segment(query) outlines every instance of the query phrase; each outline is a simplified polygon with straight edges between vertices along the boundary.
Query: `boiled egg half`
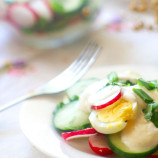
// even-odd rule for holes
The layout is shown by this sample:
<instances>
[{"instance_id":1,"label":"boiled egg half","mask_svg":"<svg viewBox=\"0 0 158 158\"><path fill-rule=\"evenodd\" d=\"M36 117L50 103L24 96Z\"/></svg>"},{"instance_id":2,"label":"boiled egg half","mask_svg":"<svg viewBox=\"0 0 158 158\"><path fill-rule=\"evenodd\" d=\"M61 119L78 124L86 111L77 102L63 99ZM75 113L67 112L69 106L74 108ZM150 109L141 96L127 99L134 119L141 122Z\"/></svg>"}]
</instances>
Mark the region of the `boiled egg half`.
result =
<instances>
[{"instance_id":1,"label":"boiled egg half","mask_svg":"<svg viewBox=\"0 0 158 158\"><path fill-rule=\"evenodd\" d=\"M98 110L92 110L92 112L90 114L89 119L93 128L100 133L106 134L110 134L118 132L125 128L126 125L128 120L131 120L135 118L137 111L137 103L135 95L131 87L117 87L117 88L114 86L106 89L110 92L106 94L111 94L113 97L105 95L105 99L103 99L103 94L101 93L106 91L105 90L103 91L97 92L97 94L96 96L100 94L102 101L98 100L98 102L103 104L103 101L107 102L101 107L106 107ZM102 106L100 105L96 105L97 99L96 97L94 100L95 95L93 94L94 95L89 98L89 103L90 101L93 106L93 100L95 101L94 103L96 106ZM115 99L114 103L112 102L109 103L110 100L107 98ZM122 96L118 97L120 93L121 93L121 95ZM118 91L120 88L120 92L119 94ZM117 94L118 92L118 95L115 94ZM112 94L111 92L112 90ZM117 100L116 98L117 96Z\"/></svg>"}]
</instances>

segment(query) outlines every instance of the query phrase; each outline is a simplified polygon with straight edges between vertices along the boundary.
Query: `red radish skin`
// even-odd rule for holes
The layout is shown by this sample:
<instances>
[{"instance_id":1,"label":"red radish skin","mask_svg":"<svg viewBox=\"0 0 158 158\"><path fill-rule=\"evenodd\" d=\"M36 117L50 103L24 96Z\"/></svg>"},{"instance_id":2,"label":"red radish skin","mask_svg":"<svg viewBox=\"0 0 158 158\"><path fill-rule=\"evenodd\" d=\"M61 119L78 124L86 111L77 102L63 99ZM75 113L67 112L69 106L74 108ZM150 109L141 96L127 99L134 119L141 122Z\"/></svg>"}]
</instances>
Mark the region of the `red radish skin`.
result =
<instances>
[{"instance_id":1,"label":"red radish skin","mask_svg":"<svg viewBox=\"0 0 158 158\"><path fill-rule=\"evenodd\" d=\"M27 8L31 11L37 21L38 17L39 18L38 14L31 8L29 4L25 3L27 4L24 4L26 7Z\"/></svg>"},{"instance_id":2,"label":"red radish skin","mask_svg":"<svg viewBox=\"0 0 158 158\"><path fill-rule=\"evenodd\" d=\"M120 99L121 97L121 90L113 99L101 105L93 105L92 104L91 109L95 110L99 110L104 108L114 103Z\"/></svg>"},{"instance_id":3,"label":"red radish skin","mask_svg":"<svg viewBox=\"0 0 158 158\"><path fill-rule=\"evenodd\" d=\"M88 138L89 145L92 150L97 154L103 156L105 156L113 154L113 152L109 147L107 143L107 139L105 135L101 134L98 133L98 134L91 136Z\"/></svg>"},{"instance_id":4,"label":"red radish skin","mask_svg":"<svg viewBox=\"0 0 158 158\"><path fill-rule=\"evenodd\" d=\"M152 155L147 158L158 158L158 155Z\"/></svg>"},{"instance_id":5,"label":"red radish skin","mask_svg":"<svg viewBox=\"0 0 158 158\"><path fill-rule=\"evenodd\" d=\"M50 2L47 0L43 0L43 1L51 13L54 14L54 13L50 5Z\"/></svg>"},{"instance_id":6,"label":"red radish skin","mask_svg":"<svg viewBox=\"0 0 158 158\"><path fill-rule=\"evenodd\" d=\"M42 17L46 19L47 20L51 20L53 16L53 12L50 8L48 2L45 0L33 0L35 1L31 1L29 4L32 9L32 11L33 9L35 13L36 11L36 14L40 17Z\"/></svg>"},{"instance_id":7,"label":"red radish skin","mask_svg":"<svg viewBox=\"0 0 158 158\"><path fill-rule=\"evenodd\" d=\"M158 158L158 151L152 155L148 156L147 158Z\"/></svg>"},{"instance_id":8,"label":"red radish skin","mask_svg":"<svg viewBox=\"0 0 158 158\"><path fill-rule=\"evenodd\" d=\"M37 13L32 9L28 3L16 3L11 5L7 8L6 19L15 26L17 27L21 27L19 25L15 20L14 18L13 20L12 13L13 9L17 8L15 7L20 7L28 9L29 12L32 13L34 20L35 21L37 21L39 17Z\"/></svg>"},{"instance_id":9,"label":"red radish skin","mask_svg":"<svg viewBox=\"0 0 158 158\"><path fill-rule=\"evenodd\" d=\"M89 136L97 134L97 131L93 128L89 128L85 129L77 131L68 132L62 133L62 137L66 140L75 139L76 138L89 137Z\"/></svg>"}]
</instances>

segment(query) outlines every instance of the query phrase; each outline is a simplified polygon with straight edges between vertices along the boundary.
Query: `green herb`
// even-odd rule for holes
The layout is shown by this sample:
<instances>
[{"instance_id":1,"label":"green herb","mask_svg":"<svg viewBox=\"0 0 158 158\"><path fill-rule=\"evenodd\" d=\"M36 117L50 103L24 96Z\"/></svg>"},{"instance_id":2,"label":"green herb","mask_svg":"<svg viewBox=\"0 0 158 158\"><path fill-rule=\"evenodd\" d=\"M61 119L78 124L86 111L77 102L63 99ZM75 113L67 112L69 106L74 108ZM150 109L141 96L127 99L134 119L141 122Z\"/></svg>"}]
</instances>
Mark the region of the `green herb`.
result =
<instances>
[{"instance_id":1,"label":"green herb","mask_svg":"<svg viewBox=\"0 0 158 158\"><path fill-rule=\"evenodd\" d=\"M152 82L143 80L144 79L140 78L137 80L138 85L142 86L149 90L151 90L155 89L155 86Z\"/></svg>"},{"instance_id":2,"label":"green herb","mask_svg":"<svg viewBox=\"0 0 158 158\"><path fill-rule=\"evenodd\" d=\"M54 114L56 114L60 108L61 109L65 104L62 102L61 102L57 104L56 108L53 113Z\"/></svg>"},{"instance_id":3,"label":"green herb","mask_svg":"<svg viewBox=\"0 0 158 158\"><path fill-rule=\"evenodd\" d=\"M148 121L152 121L154 125L158 128L158 102L154 102L156 103L147 104L147 105L146 109L143 110L144 114L144 118Z\"/></svg>"},{"instance_id":4,"label":"green herb","mask_svg":"<svg viewBox=\"0 0 158 158\"><path fill-rule=\"evenodd\" d=\"M152 110L153 114L152 115L151 120L158 129L158 102L156 102L152 104Z\"/></svg>"},{"instance_id":5,"label":"green herb","mask_svg":"<svg viewBox=\"0 0 158 158\"><path fill-rule=\"evenodd\" d=\"M60 102L57 106L58 109L62 108L64 104L63 102Z\"/></svg>"},{"instance_id":6,"label":"green herb","mask_svg":"<svg viewBox=\"0 0 158 158\"><path fill-rule=\"evenodd\" d=\"M72 96L74 97L70 99L70 102L74 101L79 100L79 96L78 95L74 95L76 96Z\"/></svg>"},{"instance_id":7,"label":"green herb","mask_svg":"<svg viewBox=\"0 0 158 158\"><path fill-rule=\"evenodd\" d=\"M146 93L141 89L135 88L131 89L143 100L144 100L145 103L152 103L153 101L153 99Z\"/></svg>"},{"instance_id":8,"label":"green herb","mask_svg":"<svg viewBox=\"0 0 158 158\"><path fill-rule=\"evenodd\" d=\"M117 74L115 73L117 72L111 72L111 73L107 75L107 77L109 81L109 82L113 83L118 81L119 79Z\"/></svg>"},{"instance_id":9,"label":"green herb","mask_svg":"<svg viewBox=\"0 0 158 158\"><path fill-rule=\"evenodd\" d=\"M126 84L127 86L131 86L136 85L129 80L126 80Z\"/></svg>"},{"instance_id":10,"label":"green herb","mask_svg":"<svg viewBox=\"0 0 158 158\"><path fill-rule=\"evenodd\" d=\"M130 81L129 80L123 81L125 80L121 80L117 82L113 82L112 85L125 86L131 86L136 85L134 84Z\"/></svg>"},{"instance_id":11,"label":"green herb","mask_svg":"<svg viewBox=\"0 0 158 158\"><path fill-rule=\"evenodd\" d=\"M158 80L154 80L149 82L154 85L156 89L157 87L158 89Z\"/></svg>"},{"instance_id":12,"label":"green herb","mask_svg":"<svg viewBox=\"0 0 158 158\"><path fill-rule=\"evenodd\" d=\"M148 121L150 121L152 116L152 105L151 104L147 104L147 105L146 109L143 110L144 116L144 118Z\"/></svg>"},{"instance_id":13,"label":"green herb","mask_svg":"<svg viewBox=\"0 0 158 158\"><path fill-rule=\"evenodd\" d=\"M63 14L65 13L65 9L64 8L60 3L61 2L53 1L52 1L51 5L53 9L56 13Z\"/></svg>"}]
</instances>

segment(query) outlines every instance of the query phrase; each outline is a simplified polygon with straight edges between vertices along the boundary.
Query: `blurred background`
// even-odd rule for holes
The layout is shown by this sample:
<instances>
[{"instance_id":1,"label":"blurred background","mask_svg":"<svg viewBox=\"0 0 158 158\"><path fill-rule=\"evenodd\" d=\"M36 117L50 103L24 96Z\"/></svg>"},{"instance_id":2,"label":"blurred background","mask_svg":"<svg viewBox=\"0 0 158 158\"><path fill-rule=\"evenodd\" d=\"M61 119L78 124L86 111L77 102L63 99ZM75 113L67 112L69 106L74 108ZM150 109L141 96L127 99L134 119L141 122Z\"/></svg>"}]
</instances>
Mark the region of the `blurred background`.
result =
<instances>
[{"instance_id":1,"label":"blurred background","mask_svg":"<svg viewBox=\"0 0 158 158\"><path fill-rule=\"evenodd\" d=\"M128 0L43 0L1 0L0 3L0 64L0 103L1 105L21 96L45 83L65 69L77 56L81 51L88 41L93 40L103 46L103 50L93 67L113 66L122 65L158 66L158 49L157 45L158 37L158 4L157 0L150 1ZM1 114L0 118L0 133L2 140L0 143L1 150L0 155L6 155L4 157L8 158L12 155L16 154L19 150L23 151L17 158L27 158L35 155L38 157L40 154L34 149L32 149L27 141L20 131L18 121L18 115L20 106L16 106L16 107ZM16 140L20 141L21 143L14 146ZM11 143L5 143L9 141Z\"/></svg>"}]
</instances>

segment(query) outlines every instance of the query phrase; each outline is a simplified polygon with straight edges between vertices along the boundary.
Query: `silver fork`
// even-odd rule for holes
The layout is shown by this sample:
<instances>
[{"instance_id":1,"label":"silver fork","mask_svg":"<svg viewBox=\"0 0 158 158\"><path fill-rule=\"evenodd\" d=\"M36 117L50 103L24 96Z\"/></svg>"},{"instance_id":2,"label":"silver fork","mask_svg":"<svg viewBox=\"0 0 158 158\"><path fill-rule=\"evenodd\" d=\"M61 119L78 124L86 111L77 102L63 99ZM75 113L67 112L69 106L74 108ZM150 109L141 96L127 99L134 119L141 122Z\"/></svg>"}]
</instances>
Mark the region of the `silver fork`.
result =
<instances>
[{"instance_id":1,"label":"silver fork","mask_svg":"<svg viewBox=\"0 0 158 158\"><path fill-rule=\"evenodd\" d=\"M71 86L85 74L88 70L92 64L93 64L97 57L100 53L102 48L97 44L94 42L89 42L87 46L85 48L72 64L64 71L60 74L51 80L45 85L13 101L7 104L0 106L0 112L12 107L17 104L25 100L38 96L51 94L55 94L61 92L65 90Z\"/></svg>"}]
</instances>

